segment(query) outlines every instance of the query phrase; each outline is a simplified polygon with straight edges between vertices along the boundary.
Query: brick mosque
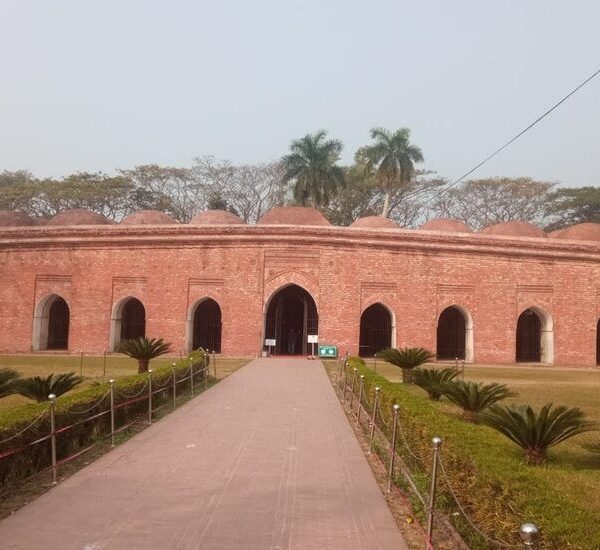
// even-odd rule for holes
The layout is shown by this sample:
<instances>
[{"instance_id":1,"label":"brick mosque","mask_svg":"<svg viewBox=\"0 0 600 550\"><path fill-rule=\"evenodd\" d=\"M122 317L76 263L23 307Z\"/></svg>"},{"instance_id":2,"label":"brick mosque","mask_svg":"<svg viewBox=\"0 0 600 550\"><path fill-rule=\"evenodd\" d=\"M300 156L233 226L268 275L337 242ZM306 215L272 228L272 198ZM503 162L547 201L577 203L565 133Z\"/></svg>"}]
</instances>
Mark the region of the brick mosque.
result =
<instances>
[{"instance_id":1,"label":"brick mosque","mask_svg":"<svg viewBox=\"0 0 600 550\"><path fill-rule=\"evenodd\" d=\"M209 211L198 214L189 224L180 224L164 213L149 211L135 212L116 225L98 214L81 210L66 211L43 223L14 212L0 212L0 352L115 352L121 340L144 335L169 340L175 352L185 353L200 346L228 355L256 355L265 350L265 341L274 341L274 354L310 354L309 336L317 336L319 343L338 346L340 352L371 356L384 347L422 346L433 351L439 360L487 363L534 363L592 367L599 361L600 275L600 224L585 223L547 234L530 223L514 221L498 224L476 232L455 219L430 220L419 229L402 229L394 221L377 217L360 218L349 227L332 226L318 210L301 207L277 207L268 212L256 225L248 225L229 211Z\"/></svg>"}]
</instances>

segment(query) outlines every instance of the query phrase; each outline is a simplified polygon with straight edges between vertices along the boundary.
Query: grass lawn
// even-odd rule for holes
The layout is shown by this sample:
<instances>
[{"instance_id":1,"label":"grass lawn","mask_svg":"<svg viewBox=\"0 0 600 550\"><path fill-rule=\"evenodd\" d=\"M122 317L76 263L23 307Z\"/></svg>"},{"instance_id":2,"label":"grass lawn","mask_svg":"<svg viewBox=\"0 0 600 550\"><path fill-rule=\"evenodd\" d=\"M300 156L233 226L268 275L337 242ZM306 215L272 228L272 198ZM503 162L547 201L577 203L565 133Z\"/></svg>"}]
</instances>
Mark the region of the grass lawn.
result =
<instances>
[{"instance_id":1,"label":"grass lawn","mask_svg":"<svg viewBox=\"0 0 600 550\"><path fill-rule=\"evenodd\" d=\"M86 376L86 381L73 391L84 388L96 380L116 378L137 373L137 361L121 354L111 354L106 357L106 368L103 356L91 356L85 355L82 362L80 356L70 355L37 354L29 355L0 355L0 368L8 367L18 371L23 377L40 376L46 376L52 373L73 372ZM222 379L249 362L250 358L234 358L217 356L217 378ZM21 404L31 402L28 398L17 395L12 395L0 399L0 410ZM177 358L164 356L153 360L150 368L156 368L170 364ZM210 367L211 375L213 371L212 363Z\"/></svg>"},{"instance_id":2,"label":"grass lawn","mask_svg":"<svg viewBox=\"0 0 600 550\"><path fill-rule=\"evenodd\" d=\"M480 382L496 382L506 384L519 395L505 402L526 403L537 406L552 402L559 405L576 406L583 410L589 419L595 421L600 429L600 369L576 369L524 366L504 366L466 365L464 379ZM551 481L553 490L568 496L584 508L600 515L600 453L594 453L585 447L586 442L600 444L600 431L579 435L550 449L548 463L543 467L546 475ZM378 361L376 367L373 360L369 360L366 365L391 382L401 382L401 370L392 365ZM447 401L442 400L439 405L439 410L452 416L460 417L459 409ZM414 395L426 399L426 393L415 386L405 386L406 391ZM452 365L434 364L426 367L444 368ZM520 460L518 448L514 445L515 459Z\"/></svg>"}]
</instances>

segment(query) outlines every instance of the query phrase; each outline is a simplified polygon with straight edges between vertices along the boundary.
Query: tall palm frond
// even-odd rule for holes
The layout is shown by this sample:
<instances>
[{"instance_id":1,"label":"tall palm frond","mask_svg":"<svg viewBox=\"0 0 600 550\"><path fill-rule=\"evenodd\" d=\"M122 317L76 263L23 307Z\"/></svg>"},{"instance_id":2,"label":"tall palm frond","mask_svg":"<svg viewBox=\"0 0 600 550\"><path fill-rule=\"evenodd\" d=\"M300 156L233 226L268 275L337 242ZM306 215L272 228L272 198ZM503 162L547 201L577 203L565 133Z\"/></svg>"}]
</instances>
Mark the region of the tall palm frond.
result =
<instances>
[{"instance_id":1,"label":"tall palm frond","mask_svg":"<svg viewBox=\"0 0 600 550\"><path fill-rule=\"evenodd\" d=\"M4 397L11 394L15 393L14 385L16 381L20 376L18 372L12 369L8 368L2 368L0 371L0 398Z\"/></svg>"},{"instance_id":2,"label":"tall palm frond","mask_svg":"<svg viewBox=\"0 0 600 550\"><path fill-rule=\"evenodd\" d=\"M454 381L447 385L443 393L448 399L463 410L463 417L467 420L474 422L478 422L480 413L489 407L506 398L517 395L509 389L506 385L496 383L486 384L469 381Z\"/></svg>"},{"instance_id":3,"label":"tall palm frond","mask_svg":"<svg viewBox=\"0 0 600 550\"><path fill-rule=\"evenodd\" d=\"M124 340L119 344L118 351L138 361L138 373L147 372L150 360L170 352L171 343L165 343L163 339L151 339L144 337L134 339Z\"/></svg>"},{"instance_id":4,"label":"tall palm frond","mask_svg":"<svg viewBox=\"0 0 600 550\"><path fill-rule=\"evenodd\" d=\"M84 381L84 377L77 375L73 372L57 374L53 373L46 377L37 376L23 379L19 379L14 382L15 391L21 395L40 402L47 401L50 394L56 395L57 397L73 389Z\"/></svg>"},{"instance_id":5,"label":"tall palm frond","mask_svg":"<svg viewBox=\"0 0 600 550\"><path fill-rule=\"evenodd\" d=\"M415 172L414 163L423 162L424 158L421 149L417 146L410 143L410 130L406 128L401 128L393 132L380 127L371 129L370 135L374 143L361 148L357 154L367 161L366 166L369 171L375 172L385 195L382 216L386 218L389 214L389 203L391 194L394 189L407 184L413 177Z\"/></svg>"},{"instance_id":6,"label":"tall palm frond","mask_svg":"<svg viewBox=\"0 0 600 550\"><path fill-rule=\"evenodd\" d=\"M547 449L579 434L595 430L595 425L585 419L584 413L578 408L570 408L563 406L555 406L550 402L537 411L529 405L495 406L481 416L485 424L498 431L524 449L526 462L536 465L543 463L546 457Z\"/></svg>"},{"instance_id":7,"label":"tall palm frond","mask_svg":"<svg viewBox=\"0 0 600 550\"><path fill-rule=\"evenodd\" d=\"M327 132L322 130L313 135L309 134L292 142L289 154L282 157L284 169L283 183L294 182L293 197L299 204L304 205L311 203L315 206L325 206L336 192L345 185L345 177L343 169L337 165L343 145L340 140L326 139Z\"/></svg>"}]
</instances>

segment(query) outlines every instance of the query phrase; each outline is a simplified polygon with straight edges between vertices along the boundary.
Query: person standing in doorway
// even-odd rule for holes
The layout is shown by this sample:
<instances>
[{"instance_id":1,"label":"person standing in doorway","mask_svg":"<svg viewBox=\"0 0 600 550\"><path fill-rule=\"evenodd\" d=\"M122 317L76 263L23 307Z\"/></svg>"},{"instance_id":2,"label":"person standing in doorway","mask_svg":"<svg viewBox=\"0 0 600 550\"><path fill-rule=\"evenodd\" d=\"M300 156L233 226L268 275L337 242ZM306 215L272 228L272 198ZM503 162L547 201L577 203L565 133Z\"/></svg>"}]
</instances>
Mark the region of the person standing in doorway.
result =
<instances>
[{"instance_id":1,"label":"person standing in doorway","mask_svg":"<svg viewBox=\"0 0 600 550\"><path fill-rule=\"evenodd\" d=\"M287 346L288 354L293 355L294 355L296 351L297 335L294 329L290 329L287 340Z\"/></svg>"}]
</instances>

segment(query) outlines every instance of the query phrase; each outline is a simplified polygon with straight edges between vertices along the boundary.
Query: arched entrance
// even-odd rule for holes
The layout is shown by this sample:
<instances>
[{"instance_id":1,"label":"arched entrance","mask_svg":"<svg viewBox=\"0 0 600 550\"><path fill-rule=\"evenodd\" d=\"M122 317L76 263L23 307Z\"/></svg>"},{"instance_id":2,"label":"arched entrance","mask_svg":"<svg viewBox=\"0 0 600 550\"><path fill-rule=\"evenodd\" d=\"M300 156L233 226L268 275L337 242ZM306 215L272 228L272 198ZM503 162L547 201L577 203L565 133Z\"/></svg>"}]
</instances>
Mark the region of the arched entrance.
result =
<instances>
[{"instance_id":1,"label":"arched entrance","mask_svg":"<svg viewBox=\"0 0 600 550\"><path fill-rule=\"evenodd\" d=\"M273 295L268 305L265 318L265 339L274 339L276 343L274 353L284 355L306 355L309 349L307 343L308 335L318 335L318 314L315 302L308 292L299 286L293 284L283 288Z\"/></svg>"},{"instance_id":2,"label":"arched entrance","mask_svg":"<svg viewBox=\"0 0 600 550\"><path fill-rule=\"evenodd\" d=\"M545 312L539 308L531 307L522 312L517 321L516 346L516 362L539 362L551 364L553 361L553 327L551 317Z\"/></svg>"},{"instance_id":3,"label":"arched entrance","mask_svg":"<svg viewBox=\"0 0 600 550\"><path fill-rule=\"evenodd\" d=\"M201 348L219 353L221 352L221 343L222 321L221 309L215 300L209 298L200 302L195 308L193 319L192 332L192 349L196 349Z\"/></svg>"},{"instance_id":4,"label":"arched entrance","mask_svg":"<svg viewBox=\"0 0 600 550\"><path fill-rule=\"evenodd\" d=\"M122 340L133 339L146 336L146 314L144 306L141 301L136 298L129 297L122 300L115 306L111 321L111 328L110 345L111 351L117 351L119 345Z\"/></svg>"},{"instance_id":5,"label":"arched entrance","mask_svg":"<svg viewBox=\"0 0 600 550\"><path fill-rule=\"evenodd\" d=\"M383 349L393 347L392 341L393 335L393 322L391 313L382 303L376 303L365 309L361 316L360 323L359 350L360 357L372 357L378 352Z\"/></svg>"},{"instance_id":6,"label":"arched entrance","mask_svg":"<svg viewBox=\"0 0 600 550\"><path fill-rule=\"evenodd\" d=\"M473 349L473 325L472 318L469 312L461 307L455 305L447 307L443 310L438 319L436 338L436 356L438 360L452 360L459 359L469 363L473 361L474 350Z\"/></svg>"},{"instance_id":7,"label":"arched entrance","mask_svg":"<svg viewBox=\"0 0 600 550\"><path fill-rule=\"evenodd\" d=\"M32 345L33 351L48 350L68 350L70 319L70 309L64 298L54 294L47 297L38 304L34 317L33 340Z\"/></svg>"}]
</instances>

